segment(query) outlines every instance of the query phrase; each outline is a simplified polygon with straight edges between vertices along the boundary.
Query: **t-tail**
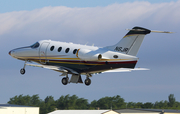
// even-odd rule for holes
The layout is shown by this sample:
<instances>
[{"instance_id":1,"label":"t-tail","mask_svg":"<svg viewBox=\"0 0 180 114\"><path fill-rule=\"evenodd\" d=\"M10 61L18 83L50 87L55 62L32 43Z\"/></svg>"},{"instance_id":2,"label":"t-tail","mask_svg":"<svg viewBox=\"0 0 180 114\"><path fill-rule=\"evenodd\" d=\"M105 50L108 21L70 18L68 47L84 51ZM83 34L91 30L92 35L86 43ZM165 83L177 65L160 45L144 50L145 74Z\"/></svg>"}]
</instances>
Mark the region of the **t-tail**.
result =
<instances>
[{"instance_id":1,"label":"t-tail","mask_svg":"<svg viewBox=\"0 0 180 114\"><path fill-rule=\"evenodd\" d=\"M145 35L151 33L151 32L164 33L171 33L173 32L161 31L152 31L145 28L139 27L135 27L131 29L126 29L130 31L116 44L112 46L107 46L106 48L110 49L111 50L117 51L122 53L134 56L136 56L141 45L144 39Z\"/></svg>"}]
</instances>

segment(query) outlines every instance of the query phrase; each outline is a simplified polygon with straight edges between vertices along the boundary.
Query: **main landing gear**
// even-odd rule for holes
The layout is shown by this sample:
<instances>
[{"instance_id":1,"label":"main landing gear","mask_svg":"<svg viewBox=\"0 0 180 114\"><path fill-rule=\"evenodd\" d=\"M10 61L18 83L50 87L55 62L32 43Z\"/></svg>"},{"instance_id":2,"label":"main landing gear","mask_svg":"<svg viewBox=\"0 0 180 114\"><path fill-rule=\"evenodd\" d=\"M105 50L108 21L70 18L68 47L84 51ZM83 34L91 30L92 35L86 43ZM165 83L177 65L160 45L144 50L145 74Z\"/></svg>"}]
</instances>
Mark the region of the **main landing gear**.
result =
<instances>
[{"instance_id":1,"label":"main landing gear","mask_svg":"<svg viewBox=\"0 0 180 114\"><path fill-rule=\"evenodd\" d=\"M74 74L72 75L70 81L68 75L69 74L62 74L62 76L67 76L63 78L62 79L61 81L63 85L67 85L69 83L77 83L75 84L79 83L83 83L82 80L81 75L76 75ZM86 77L85 81L84 82L86 86L89 86L91 84L91 80L92 79L88 78L93 76L91 74L87 74Z\"/></svg>"},{"instance_id":2,"label":"main landing gear","mask_svg":"<svg viewBox=\"0 0 180 114\"><path fill-rule=\"evenodd\" d=\"M92 79L88 78L93 76L90 74L86 74L86 78L84 82L86 86L89 86L91 84L91 80Z\"/></svg>"},{"instance_id":3,"label":"main landing gear","mask_svg":"<svg viewBox=\"0 0 180 114\"><path fill-rule=\"evenodd\" d=\"M86 86L89 86L91 83L91 81L88 77L87 80L86 78L84 82Z\"/></svg>"},{"instance_id":4,"label":"main landing gear","mask_svg":"<svg viewBox=\"0 0 180 114\"><path fill-rule=\"evenodd\" d=\"M68 83L69 78L68 77L64 77L64 79L63 77L61 81L63 85L67 85Z\"/></svg>"}]
</instances>

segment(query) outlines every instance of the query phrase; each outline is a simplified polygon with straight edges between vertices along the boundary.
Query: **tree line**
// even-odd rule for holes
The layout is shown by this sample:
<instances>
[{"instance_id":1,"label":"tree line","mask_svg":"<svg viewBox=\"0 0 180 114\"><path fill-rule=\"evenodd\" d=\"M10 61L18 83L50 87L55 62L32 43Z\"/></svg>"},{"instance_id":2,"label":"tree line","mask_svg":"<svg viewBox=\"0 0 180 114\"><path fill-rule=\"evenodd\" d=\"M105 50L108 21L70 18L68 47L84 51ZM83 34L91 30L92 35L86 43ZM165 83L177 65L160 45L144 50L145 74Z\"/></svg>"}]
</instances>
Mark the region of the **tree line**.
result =
<instances>
[{"instance_id":1,"label":"tree line","mask_svg":"<svg viewBox=\"0 0 180 114\"><path fill-rule=\"evenodd\" d=\"M168 100L162 101L157 101L154 103L148 102L144 103L140 102L125 102L125 100L118 95L111 97L103 97L98 100L93 100L90 104L87 99L81 98L75 95L70 96L69 94L64 96L63 95L58 99L56 100L55 101L53 96L47 96L44 100L40 99L38 94L30 96L28 95L21 95L12 97L8 102L9 104L13 104L29 106L40 107L40 114L45 114L59 109L61 110L84 109L91 109L89 110L98 109L111 109L115 110L116 109L133 108L137 108L154 109L180 109L180 102L176 101L173 93L168 96Z\"/></svg>"}]
</instances>

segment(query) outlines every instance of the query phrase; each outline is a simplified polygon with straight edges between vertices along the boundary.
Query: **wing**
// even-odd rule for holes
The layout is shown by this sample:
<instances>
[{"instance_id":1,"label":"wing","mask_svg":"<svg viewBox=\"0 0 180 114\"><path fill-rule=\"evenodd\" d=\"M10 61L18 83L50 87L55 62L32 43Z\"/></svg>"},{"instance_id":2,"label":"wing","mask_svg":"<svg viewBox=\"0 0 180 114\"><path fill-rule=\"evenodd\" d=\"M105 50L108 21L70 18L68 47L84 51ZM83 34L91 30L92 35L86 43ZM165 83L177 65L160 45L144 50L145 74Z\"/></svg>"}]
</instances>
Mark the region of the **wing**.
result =
<instances>
[{"instance_id":1,"label":"wing","mask_svg":"<svg viewBox=\"0 0 180 114\"><path fill-rule=\"evenodd\" d=\"M149 70L151 69L143 68L133 68L135 69L127 68L120 68L118 69L117 69L105 71L102 73L113 72L129 72L139 70Z\"/></svg>"},{"instance_id":2,"label":"wing","mask_svg":"<svg viewBox=\"0 0 180 114\"><path fill-rule=\"evenodd\" d=\"M65 76L67 73L72 74L79 74L79 73L69 68L60 66L56 66L44 65L30 64L28 64L26 63L27 66L31 66L36 67L44 68L52 70L59 72L63 73L62 74L61 76ZM129 72L139 70L150 70L146 68L133 68L135 69L127 68L117 68L119 69L110 70L102 71L94 72L90 72L90 74L102 73L115 72Z\"/></svg>"},{"instance_id":3,"label":"wing","mask_svg":"<svg viewBox=\"0 0 180 114\"><path fill-rule=\"evenodd\" d=\"M114 69L110 70L112 69L107 70L95 71L94 71L87 73L82 73L83 75L92 74L99 74L104 73L117 72L129 72L139 70L149 70L151 69L143 68L133 68L135 69L131 68L117 68L119 69Z\"/></svg>"},{"instance_id":4,"label":"wing","mask_svg":"<svg viewBox=\"0 0 180 114\"><path fill-rule=\"evenodd\" d=\"M75 74L79 74L79 73L69 68L60 66L56 66L44 65L28 64L26 63L27 66L31 66L36 67L44 68L52 70L59 72L61 72L63 73L62 76L65 72L67 74L68 73Z\"/></svg>"}]
</instances>

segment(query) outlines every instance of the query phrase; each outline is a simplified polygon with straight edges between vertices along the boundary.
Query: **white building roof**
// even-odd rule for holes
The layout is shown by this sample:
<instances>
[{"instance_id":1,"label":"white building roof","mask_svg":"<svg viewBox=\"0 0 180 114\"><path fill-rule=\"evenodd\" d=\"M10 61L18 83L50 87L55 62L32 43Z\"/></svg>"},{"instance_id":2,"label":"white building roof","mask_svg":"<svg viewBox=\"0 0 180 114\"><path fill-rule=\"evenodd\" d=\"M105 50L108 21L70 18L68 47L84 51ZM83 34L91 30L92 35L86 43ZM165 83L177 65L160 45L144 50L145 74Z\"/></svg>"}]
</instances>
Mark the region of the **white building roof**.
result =
<instances>
[{"instance_id":1,"label":"white building roof","mask_svg":"<svg viewBox=\"0 0 180 114\"><path fill-rule=\"evenodd\" d=\"M119 113L180 113L180 110L176 110L164 109L121 109L117 110L113 110Z\"/></svg>"},{"instance_id":2,"label":"white building roof","mask_svg":"<svg viewBox=\"0 0 180 114\"><path fill-rule=\"evenodd\" d=\"M110 110L58 110L54 111L50 113L47 114L102 114L107 112Z\"/></svg>"},{"instance_id":3,"label":"white building roof","mask_svg":"<svg viewBox=\"0 0 180 114\"><path fill-rule=\"evenodd\" d=\"M33 107L31 106L27 106L21 105L9 104L0 104L0 107Z\"/></svg>"}]
</instances>

